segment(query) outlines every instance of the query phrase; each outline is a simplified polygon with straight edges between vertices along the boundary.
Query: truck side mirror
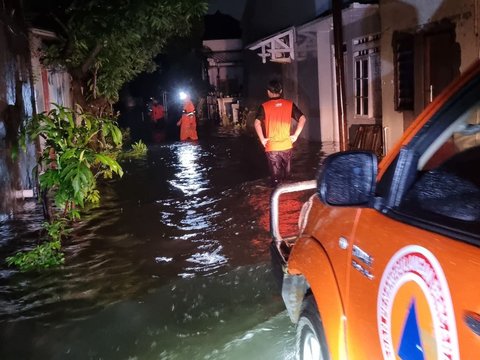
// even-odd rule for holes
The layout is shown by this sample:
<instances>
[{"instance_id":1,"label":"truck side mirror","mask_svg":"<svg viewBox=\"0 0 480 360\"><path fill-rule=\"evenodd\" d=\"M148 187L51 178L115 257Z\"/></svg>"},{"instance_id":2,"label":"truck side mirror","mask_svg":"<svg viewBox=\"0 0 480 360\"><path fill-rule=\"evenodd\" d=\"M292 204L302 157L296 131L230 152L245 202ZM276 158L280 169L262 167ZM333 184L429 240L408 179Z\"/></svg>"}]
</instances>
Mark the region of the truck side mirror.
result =
<instances>
[{"instance_id":1,"label":"truck side mirror","mask_svg":"<svg viewBox=\"0 0 480 360\"><path fill-rule=\"evenodd\" d=\"M337 206L367 206L374 199L377 171L378 167L377 162L377 158L373 153L364 151L348 151L335 153L327 157L323 165L320 170L317 182L317 192L319 197L325 204Z\"/></svg>"}]
</instances>

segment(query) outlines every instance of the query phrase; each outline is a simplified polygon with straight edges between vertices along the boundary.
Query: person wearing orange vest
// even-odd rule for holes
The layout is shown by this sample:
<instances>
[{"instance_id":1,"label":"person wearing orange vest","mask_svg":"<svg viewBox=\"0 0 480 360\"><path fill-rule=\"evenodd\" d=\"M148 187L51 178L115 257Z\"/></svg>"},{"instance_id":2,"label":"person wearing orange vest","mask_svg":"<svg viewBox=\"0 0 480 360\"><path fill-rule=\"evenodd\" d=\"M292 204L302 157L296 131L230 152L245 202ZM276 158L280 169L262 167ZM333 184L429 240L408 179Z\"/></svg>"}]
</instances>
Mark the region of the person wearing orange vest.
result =
<instances>
[{"instance_id":1,"label":"person wearing orange vest","mask_svg":"<svg viewBox=\"0 0 480 360\"><path fill-rule=\"evenodd\" d=\"M196 123L195 108L189 97L187 96L184 101L183 109L181 119L177 122L177 126L180 126L180 140L183 141L189 139L194 140L198 140L198 137L196 127Z\"/></svg>"},{"instance_id":2,"label":"person wearing orange vest","mask_svg":"<svg viewBox=\"0 0 480 360\"><path fill-rule=\"evenodd\" d=\"M297 139L303 129L306 122L306 117L293 102L282 98L282 84L276 80L271 80L267 87L267 93L269 100L263 103L258 109L254 125L258 137L265 149L270 171L272 188L287 179L290 174L291 160L293 144ZM292 119L295 119L298 123L293 134L291 134L291 129Z\"/></svg>"}]
</instances>

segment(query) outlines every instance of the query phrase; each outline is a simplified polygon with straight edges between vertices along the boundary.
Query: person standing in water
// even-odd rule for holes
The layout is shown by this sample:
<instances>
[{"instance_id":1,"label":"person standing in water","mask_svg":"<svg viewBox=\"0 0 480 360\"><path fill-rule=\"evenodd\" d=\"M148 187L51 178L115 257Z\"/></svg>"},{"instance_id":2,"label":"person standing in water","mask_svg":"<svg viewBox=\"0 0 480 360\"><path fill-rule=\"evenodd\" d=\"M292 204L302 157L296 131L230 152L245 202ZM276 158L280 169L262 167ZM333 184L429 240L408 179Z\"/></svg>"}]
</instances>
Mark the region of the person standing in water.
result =
<instances>
[{"instance_id":1,"label":"person standing in water","mask_svg":"<svg viewBox=\"0 0 480 360\"><path fill-rule=\"evenodd\" d=\"M258 137L265 149L271 177L271 186L274 187L288 178L290 174L292 150L293 146L304 127L307 118L303 114L293 102L282 98L282 94L283 90L282 85L279 81L273 80L268 83L267 89L267 93L269 100L263 103L258 109L254 125ZM291 130L292 118L298 121L295 131L291 135Z\"/></svg>"},{"instance_id":2,"label":"person standing in water","mask_svg":"<svg viewBox=\"0 0 480 360\"><path fill-rule=\"evenodd\" d=\"M180 140L184 141L188 139L194 140L198 140L198 137L196 127L196 121L195 108L188 94L184 94L184 99L182 115L180 119L177 123L177 126L180 126Z\"/></svg>"},{"instance_id":3,"label":"person standing in water","mask_svg":"<svg viewBox=\"0 0 480 360\"><path fill-rule=\"evenodd\" d=\"M152 138L155 142L159 142L165 140L165 133L166 127L164 106L158 102L159 101L153 98L150 113L150 117L152 124Z\"/></svg>"}]
</instances>

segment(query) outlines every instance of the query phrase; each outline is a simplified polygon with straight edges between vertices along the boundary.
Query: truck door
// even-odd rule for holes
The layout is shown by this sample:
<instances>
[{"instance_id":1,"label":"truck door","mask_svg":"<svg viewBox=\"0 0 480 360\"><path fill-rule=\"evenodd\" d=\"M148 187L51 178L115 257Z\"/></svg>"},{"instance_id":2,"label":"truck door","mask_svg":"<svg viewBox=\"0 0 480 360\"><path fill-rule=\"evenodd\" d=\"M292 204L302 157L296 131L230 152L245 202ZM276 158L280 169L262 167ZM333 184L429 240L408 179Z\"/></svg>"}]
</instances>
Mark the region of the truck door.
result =
<instances>
[{"instance_id":1,"label":"truck door","mask_svg":"<svg viewBox=\"0 0 480 360\"><path fill-rule=\"evenodd\" d=\"M377 203L374 208L362 209L357 225L351 237L352 253L348 283L348 295L345 302L347 320L347 345L350 359L463 359L476 358L480 352L480 294L478 290L480 267L480 140L479 80L475 81L451 96L402 150L377 185Z\"/></svg>"},{"instance_id":2,"label":"truck door","mask_svg":"<svg viewBox=\"0 0 480 360\"><path fill-rule=\"evenodd\" d=\"M348 350L352 359L382 358L391 359L436 359L443 358L460 359L458 336L462 333L476 351L480 351L476 337L466 326L462 319L463 314L474 310L478 311L478 298L468 295L476 293L476 278L479 270L480 258L478 248L472 250L470 245L435 234L389 218L373 210L366 210L362 213L354 239L354 252L352 260L347 312L347 324ZM470 358L464 354L463 358Z\"/></svg>"}]
</instances>

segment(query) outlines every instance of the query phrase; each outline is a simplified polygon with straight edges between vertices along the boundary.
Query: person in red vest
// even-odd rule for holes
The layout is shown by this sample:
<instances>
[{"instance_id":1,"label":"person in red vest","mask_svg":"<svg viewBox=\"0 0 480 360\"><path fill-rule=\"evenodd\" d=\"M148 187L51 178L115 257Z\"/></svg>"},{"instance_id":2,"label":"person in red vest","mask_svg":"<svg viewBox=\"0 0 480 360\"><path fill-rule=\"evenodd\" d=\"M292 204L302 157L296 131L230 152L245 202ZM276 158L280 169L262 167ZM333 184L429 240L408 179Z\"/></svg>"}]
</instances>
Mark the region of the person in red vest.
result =
<instances>
[{"instance_id":1,"label":"person in red vest","mask_svg":"<svg viewBox=\"0 0 480 360\"><path fill-rule=\"evenodd\" d=\"M196 127L196 121L195 108L188 94L183 93L184 100L183 107L182 115L180 119L177 123L177 126L180 126L180 140L183 141L189 139L194 140L198 140L198 137Z\"/></svg>"},{"instance_id":2,"label":"person in red vest","mask_svg":"<svg viewBox=\"0 0 480 360\"><path fill-rule=\"evenodd\" d=\"M258 109L254 125L258 137L265 149L270 171L272 188L288 178L290 174L292 150L293 146L304 127L306 121L306 117L293 102L282 98L282 85L278 80L273 80L268 83L267 89L267 93L269 100L263 103ZM295 131L291 135L291 130L292 118L298 122Z\"/></svg>"},{"instance_id":3,"label":"person in red vest","mask_svg":"<svg viewBox=\"0 0 480 360\"><path fill-rule=\"evenodd\" d=\"M165 114L163 105L159 104L157 100L153 98L152 105L152 106L150 114L151 119L154 124L159 124L164 121L164 118Z\"/></svg>"},{"instance_id":4,"label":"person in red vest","mask_svg":"<svg viewBox=\"0 0 480 360\"><path fill-rule=\"evenodd\" d=\"M150 113L150 117L153 125L152 139L156 142L163 141L165 137L165 113L164 106L155 99L153 99Z\"/></svg>"}]
</instances>

